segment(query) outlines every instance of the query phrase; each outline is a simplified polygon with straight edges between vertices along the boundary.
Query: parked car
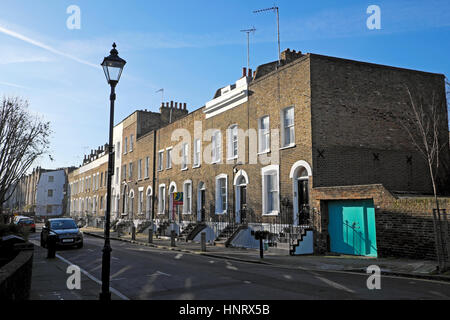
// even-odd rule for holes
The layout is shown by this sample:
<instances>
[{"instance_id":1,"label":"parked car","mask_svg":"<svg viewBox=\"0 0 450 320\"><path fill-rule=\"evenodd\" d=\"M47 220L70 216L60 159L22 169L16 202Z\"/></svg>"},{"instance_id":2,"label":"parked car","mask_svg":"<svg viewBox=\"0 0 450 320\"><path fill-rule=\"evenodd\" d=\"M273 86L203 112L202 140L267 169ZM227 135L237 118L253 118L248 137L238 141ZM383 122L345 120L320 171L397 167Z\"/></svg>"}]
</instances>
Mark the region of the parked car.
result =
<instances>
[{"instance_id":1,"label":"parked car","mask_svg":"<svg viewBox=\"0 0 450 320\"><path fill-rule=\"evenodd\" d=\"M36 232L36 227L34 219L24 216L16 216L13 223L24 229L34 233Z\"/></svg>"},{"instance_id":2,"label":"parked car","mask_svg":"<svg viewBox=\"0 0 450 320\"><path fill-rule=\"evenodd\" d=\"M41 235L41 246L46 248L49 236L56 236L56 245L65 247L70 246L75 246L78 248L83 248L83 235L79 228L73 219L69 218L58 218L47 220L42 230Z\"/></svg>"}]
</instances>

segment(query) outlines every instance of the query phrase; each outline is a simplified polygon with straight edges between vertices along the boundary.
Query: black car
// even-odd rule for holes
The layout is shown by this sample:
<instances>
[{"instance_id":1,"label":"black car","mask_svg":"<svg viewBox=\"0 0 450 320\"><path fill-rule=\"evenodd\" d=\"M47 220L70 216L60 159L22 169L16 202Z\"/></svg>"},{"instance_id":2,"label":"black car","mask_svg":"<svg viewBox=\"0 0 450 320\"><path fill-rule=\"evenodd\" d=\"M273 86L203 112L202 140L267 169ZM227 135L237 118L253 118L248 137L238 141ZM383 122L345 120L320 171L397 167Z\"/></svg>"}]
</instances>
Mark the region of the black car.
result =
<instances>
[{"instance_id":1,"label":"black car","mask_svg":"<svg viewBox=\"0 0 450 320\"><path fill-rule=\"evenodd\" d=\"M83 235L79 228L76 224L74 220L69 218L59 218L57 219L49 219L45 224L42 230L41 235L41 246L46 248L49 236L56 236L56 246L75 246L79 248L83 248Z\"/></svg>"}]
</instances>

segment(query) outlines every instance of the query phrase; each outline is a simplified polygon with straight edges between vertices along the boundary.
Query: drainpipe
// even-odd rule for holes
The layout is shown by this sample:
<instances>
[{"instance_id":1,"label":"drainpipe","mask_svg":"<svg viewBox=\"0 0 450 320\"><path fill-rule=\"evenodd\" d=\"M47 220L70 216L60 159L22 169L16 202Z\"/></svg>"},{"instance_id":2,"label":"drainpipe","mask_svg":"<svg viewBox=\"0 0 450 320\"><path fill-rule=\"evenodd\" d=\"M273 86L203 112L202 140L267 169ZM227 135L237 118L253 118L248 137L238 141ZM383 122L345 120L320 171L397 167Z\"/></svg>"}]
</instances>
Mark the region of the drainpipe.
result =
<instances>
[{"instance_id":1,"label":"drainpipe","mask_svg":"<svg viewBox=\"0 0 450 320\"><path fill-rule=\"evenodd\" d=\"M155 216L155 198L156 188L155 190L156 182L156 150L157 136L157 132L156 130L152 133L154 134L153 149L153 173L152 192L152 215L151 217L152 227L153 229L153 225Z\"/></svg>"}]
</instances>

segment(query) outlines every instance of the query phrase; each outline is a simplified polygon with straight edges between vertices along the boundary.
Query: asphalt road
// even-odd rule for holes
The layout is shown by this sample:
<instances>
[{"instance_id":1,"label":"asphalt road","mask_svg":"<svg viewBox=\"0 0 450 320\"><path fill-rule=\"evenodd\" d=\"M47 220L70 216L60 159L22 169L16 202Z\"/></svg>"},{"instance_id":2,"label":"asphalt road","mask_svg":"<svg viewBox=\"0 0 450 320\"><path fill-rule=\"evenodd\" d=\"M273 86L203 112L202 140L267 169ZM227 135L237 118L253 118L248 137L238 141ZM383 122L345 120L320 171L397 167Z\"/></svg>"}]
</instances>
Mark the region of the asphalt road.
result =
<instances>
[{"instance_id":1,"label":"asphalt road","mask_svg":"<svg viewBox=\"0 0 450 320\"><path fill-rule=\"evenodd\" d=\"M112 241L111 278L111 287L132 300L297 300L324 299L387 299L391 300L416 299L450 299L450 283L384 276L381 279L381 290L369 290L366 284L369 275L326 271L322 272L284 268L226 260L151 248L116 241ZM85 236L84 249L64 249L57 252L61 256L81 268L97 279L101 279L101 266L103 239ZM39 231L30 238L39 240Z\"/></svg>"}]
</instances>

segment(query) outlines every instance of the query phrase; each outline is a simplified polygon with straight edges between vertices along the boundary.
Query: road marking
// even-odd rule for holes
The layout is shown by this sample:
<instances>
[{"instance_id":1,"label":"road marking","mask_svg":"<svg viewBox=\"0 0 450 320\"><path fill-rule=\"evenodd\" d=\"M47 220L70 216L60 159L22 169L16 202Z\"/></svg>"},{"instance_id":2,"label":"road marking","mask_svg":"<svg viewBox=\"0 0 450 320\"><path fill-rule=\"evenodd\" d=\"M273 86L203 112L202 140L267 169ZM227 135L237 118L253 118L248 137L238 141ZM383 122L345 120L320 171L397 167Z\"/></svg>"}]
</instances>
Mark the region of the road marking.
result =
<instances>
[{"instance_id":1,"label":"road marking","mask_svg":"<svg viewBox=\"0 0 450 320\"><path fill-rule=\"evenodd\" d=\"M430 293L440 297L443 298L448 299L448 296L445 295L439 292L433 291L429 291Z\"/></svg>"},{"instance_id":2,"label":"road marking","mask_svg":"<svg viewBox=\"0 0 450 320\"><path fill-rule=\"evenodd\" d=\"M343 290L350 293L354 293L356 292L342 285L330 280L317 275L316 274L316 278L329 285L332 287L337 288L335 289Z\"/></svg>"},{"instance_id":3,"label":"road marking","mask_svg":"<svg viewBox=\"0 0 450 320\"><path fill-rule=\"evenodd\" d=\"M100 285L102 285L102 281L99 280L92 275L86 271L84 269L80 268L80 271L84 274L89 278L95 282ZM119 297L123 300L131 300L117 290L111 287L109 287L109 290L113 293ZM55 256L62 261L69 265L76 265L74 264L68 260L57 254ZM38 246L40 246L40 244L36 241L29 241L31 242Z\"/></svg>"},{"instance_id":4,"label":"road marking","mask_svg":"<svg viewBox=\"0 0 450 320\"><path fill-rule=\"evenodd\" d=\"M146 275L149 277L161 275L169 277L171 277L171 275L169 274L158 271L155 272L155 273L151 275Z\"/></svg>"},{"instance_id":5,"label":"road marking","mask_svg":"<svg viewBox=\"0 0 450 320\"><path fill-rule=\"evenodd\" d=\"M102 281L99 280L92 275L86 271L84 269L80 268L81 272L86 275L86 276L100 285L102 285ZM111 287L109 287L110 291L118 296L123 300L131 300L117 290ZM64 262L70 265L74 265L74 264L57 254L55 256Z\"/></svg>"}]
</instances>

